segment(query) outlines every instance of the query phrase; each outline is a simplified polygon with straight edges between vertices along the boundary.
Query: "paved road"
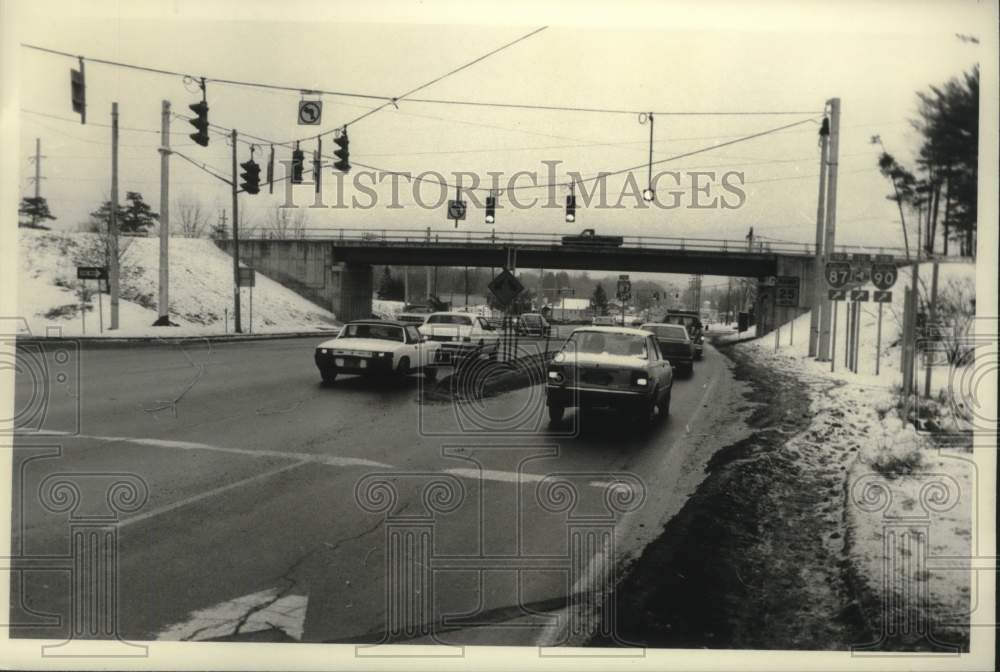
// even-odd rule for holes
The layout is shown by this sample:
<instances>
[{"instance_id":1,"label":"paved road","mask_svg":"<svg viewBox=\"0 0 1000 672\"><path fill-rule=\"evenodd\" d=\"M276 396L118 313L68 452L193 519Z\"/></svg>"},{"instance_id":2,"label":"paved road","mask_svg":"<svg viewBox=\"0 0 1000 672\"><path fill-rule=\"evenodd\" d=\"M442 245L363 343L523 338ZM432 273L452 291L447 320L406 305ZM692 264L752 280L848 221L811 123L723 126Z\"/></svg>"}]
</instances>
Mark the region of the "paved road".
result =
<instances>
[{"instance_id":1,"label":"paved road","mask_svg":"<svg viewBox=\"0 0 1000 672\"><path fill-rule=\"evenodd\" d=\"M18 435L14 463L14 539L15 566L28 568L41 554L65 558L70 552L67 490L56 487L58 480L75 482L80 500L73 512L77 523L108 511L108 491L114 482L128 482L149 492L140 508L119 513L117 566L118 628L124 639L218 637L240 630L240 636L327 641L379 642L389 630L395 640L417 640L433 629L441 640L528 644L562 642L577 626L567 615L587 612L585 597L615 578L618 563L648 542L702 480L706 461L727 439L721 428L732 427L742 405L726 359L708 347L692 378L676 382L670 416L645 429L630 429L615 413L571 414L559 427L549 427L539 385L482 399L450 400L443 395L425 395L420 376L394 386L344 376L333 387L321 387L311 359L315 339L88 350L79 354L79 393L53 384L44 435ZM70 628L70 571L13 572L14 636L65 637ZM18 409L28 404L35 388L29 375L19 374L16 384ZM594 538L614 539L614 552L595 554ZM61 615L60 625L43 625L45 613Z\"/></svg>"}]
</instances>

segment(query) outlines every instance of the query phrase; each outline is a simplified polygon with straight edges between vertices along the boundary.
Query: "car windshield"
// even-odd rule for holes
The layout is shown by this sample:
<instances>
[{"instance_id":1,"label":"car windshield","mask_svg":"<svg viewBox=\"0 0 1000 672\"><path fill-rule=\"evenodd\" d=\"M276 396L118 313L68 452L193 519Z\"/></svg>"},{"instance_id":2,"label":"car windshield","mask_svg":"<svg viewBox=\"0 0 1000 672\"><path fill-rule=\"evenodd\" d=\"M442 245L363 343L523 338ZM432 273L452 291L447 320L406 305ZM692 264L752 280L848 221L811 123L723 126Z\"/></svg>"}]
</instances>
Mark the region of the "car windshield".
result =
<instances>
[{"instance_id":1,"label":"car windshield","mask_svg":"<svg viewBox=\"0 0 1000 672\"><path fill-rule=\"evenodd\" d=\"M590 331L576 332L568 340L565 350L583 354L604 354L635 357L643 359L647 358L646 343L646 338L642 336L622 333Z\"/></svg>"},{"instance_id":2,"label":"car windshield","mask_svg":"<svg viewBox=\"0 0 1000 672\"><path fill-rule=\"evenodd\" d=\"M427 324L445 324L465 326L472 326L472 321L471 316L442 314L440 315L433 315L428 318Z\"/></svg>"},{"instance_id":3,"label":"car windshield","mask_svg":"<svg viewBox=\"0 0 1000 672\"><path fill-rule=\"evenodd\" d=\"M340 335L340 338L359 338L404 342L403 329L397 326L371 323L353 323L345 326Z\"/></svg>"},{"instance_id":4,"label":"car windshield","mask_svg":"<svg viewBox=\"0 0 1000 672\"><path fill-rule=\"evenodd\" d=\"M670 324L688 326L697 326L697 318L690 316L675 315L673 316L668 316L665 320L666 323Z\"/></svg>"},{"instance_id":5,"label":"car windshield","mask_svg":"<svg viewBox=\"0 0 1000 672\"><path fill-rule=\"evenodd\" d=\"M662 338L685 340L688 338L687 331L683 326L677 325L652 325L646 324L641 328L653 332L657 337Z\"/></svg>"},{"instance_id":6,"label":"car windshield","mask_svg":"<svg viewBox=\"0 0 1000 672\"><path fill-rule=\"evenodd\" d=\"M532 315L524 315L520 317L525 323L532 324L540 324L541 320L540 316Z\"/></svg>"}]
</instances>

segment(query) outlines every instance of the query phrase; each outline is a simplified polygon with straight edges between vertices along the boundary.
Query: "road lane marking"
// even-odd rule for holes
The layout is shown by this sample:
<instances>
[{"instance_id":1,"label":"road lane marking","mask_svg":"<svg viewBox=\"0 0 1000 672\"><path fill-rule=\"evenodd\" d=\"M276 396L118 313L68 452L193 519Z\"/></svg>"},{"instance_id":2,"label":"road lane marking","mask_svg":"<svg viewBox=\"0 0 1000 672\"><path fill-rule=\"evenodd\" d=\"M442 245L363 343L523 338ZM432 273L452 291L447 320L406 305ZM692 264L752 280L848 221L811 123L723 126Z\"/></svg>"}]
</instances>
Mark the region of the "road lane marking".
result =
<instances>
[{"instance_id":1,"label":"road lane marking","mask_svg":"<svg viewBox=\"0 0 1000 672\"><path fill-rule=\"evenodd\" d=\"M274 628L282 630L295 640L301 640L303 632L308 602L307 595L281 595L276 587L231 600L224 601L211 607L190 612L188 620L169 626L157 635L156 639L162 641L201 641L230 635L250 633Z\"/></svg>"},{"instance_id":2,"label":"road lane marking","mask_svg":"<svg viewBox=\"0 0 1000 672\"><path fill-rule=\"evenodd\" d=\"M230 490L291 470L310 463L306 461L300 461L284 465L226 485L188 497L119 521L118 525L120 529L175 510L205 499L211 498Z\"/></svg>"},{"instance_id":3,"label":"road lane marking","mask_svg":"<svg viewBox=\"0 0 1000 672\"><path fill-rule=\"evenodd\" d=\"M607 566L613 566L616 558L608 556L608 549L602 549L595 552L588 562L583 574L571 588L569 595L580 595L594 593L604 581L604 576L598 572L604 564L602 560L607 559ZM571 605L565 608L563 618L557 618L552 625L542 627L534 645L540 648L552 648L564 644L566 631L569 626L569 609L575 608ZM694 412L689 418L684 429L684 436L690 434L690 424L700 416L707 400L713 392L721 376L716 372L709 380ZM629 511L623 515L614 528L614 546L616 546L626 522L636 511ZM544 655L560 656L557 648L555 652ZM607 599L610 595L604 594L601 599ZM600 482L590 482L594 486Z\"/></svg>"},{"instance_id":4,"label":"road lane marking","mask_svg":"<svg viewBox=\"0 0 1000 672\"><path fill-rule=\"evenodd\" d=\"M257 457L270 457L300 461L339 467L359 466L381 468L392 468L392 465L368 459L318 454L269 450L259 450L220 446L196 442L153 438L108 436L73 434L61 432L48 431L17 433L26 436L48 436L99 441L110 443L122 442L155 447L172 448L183 450L203 450Z\"/></svg>"}]
</instances>

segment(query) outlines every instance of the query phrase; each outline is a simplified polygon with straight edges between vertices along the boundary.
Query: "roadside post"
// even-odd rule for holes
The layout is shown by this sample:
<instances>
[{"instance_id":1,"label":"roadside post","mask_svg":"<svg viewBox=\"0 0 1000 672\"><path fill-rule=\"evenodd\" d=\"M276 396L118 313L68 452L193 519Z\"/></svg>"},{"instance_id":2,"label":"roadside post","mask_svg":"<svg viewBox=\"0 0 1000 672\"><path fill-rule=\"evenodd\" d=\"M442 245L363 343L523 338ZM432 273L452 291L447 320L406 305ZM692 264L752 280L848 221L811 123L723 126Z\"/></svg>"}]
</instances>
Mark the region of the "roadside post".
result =
<instances>
[{"instance_id":1,"label":"roadside post","mask_svg":"<svg viewBox=\"0 0 1000 672\"><path fill-rule=\"evenodd\" d=\"M843 253L830 252L829 260L825 266L825 275L828 288L828 297L832 305L832 323L829 338L829 355L831 363L831 372L835 371L836 335L836 329L838 302L844 300L846 295L846 287L851 277L851 267L847 260L847 255Z\"/></svg>"},{"instance_id":2,"label":"roadside post","mask_svg":"<svg viewBox=\"0 0 1000 672\"><path fill-rule=\"evenodd\" d=\"M788 308L793 308L798 307L799 303L800 285L800 279L796 276L777 276L774 280L774 284L775 288L774 293L775 314L777 314L777 307L783 308L782 314L786 318L788 314ZM793 319L789 324L790 332L790 345L793 345ZM778 326L776 331L780 334L780 322L776 319ZM778 347L778 337L776 337L776 351Z\"/></svg>"},{"instance_id":3,"label":"roadside post","mask_svg":"<svg viewBox=\"0 0 1000 672\"><path fill-rule=\"evenodd\" d=\"M504 314L502 331L503 345L503 357L508 357L510 346L510 335L513 330L513 321L510 307L513 301L524 289L523 285L509 269L505 268L488 283L488 290L494 295Z\"/></svg>"},{"instance_id":4,"label":"roadside post","mask_svg":"<svg viewBox=\"0 0 1000 672\"><path fill-rule=\"evenodd\" d=\"M883 312L883 303L891 303L892 295L891 289L895 284L898 273L893 261L893 255L877 254L872 269L872 281L877 289L873 293L873 301L878 304L877 315L876 362L875 374L879 376L880 370L881 342Z\"/></svg>"},{"instance_id":5,"label":"roadside post","mask_svg":"<svg viewBox=\"0 0 1000 672\"><path fill-rule=\"evenodd\" d=\"M101 300L101 280L108 280L108 269L104 266L77 266L77 278L84 281L89 280L95 280L97 284L99 308L99 333L103 333L103 310ZM85 283L81 287L81 307L82 329L84 336L86 333L85 317L86 303Z\"/></svg>"}]
</instances>

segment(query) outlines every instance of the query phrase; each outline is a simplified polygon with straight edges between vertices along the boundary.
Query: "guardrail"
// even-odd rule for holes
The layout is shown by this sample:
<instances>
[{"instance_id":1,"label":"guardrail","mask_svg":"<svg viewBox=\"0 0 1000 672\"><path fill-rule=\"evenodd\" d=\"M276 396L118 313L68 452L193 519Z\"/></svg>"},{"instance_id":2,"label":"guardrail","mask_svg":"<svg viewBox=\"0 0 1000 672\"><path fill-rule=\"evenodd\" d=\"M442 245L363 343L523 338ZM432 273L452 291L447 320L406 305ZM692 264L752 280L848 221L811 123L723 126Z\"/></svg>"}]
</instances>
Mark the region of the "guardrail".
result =
<instances>
[{"instance_id":1,"label":"guardrail","mask_svg":"<svg viewBox=\"0 0 1000 672\"><path fill-rule=\"evenodd\" d=\"M426 229L299 228L284 234L258 230L243 238L258 240L325 240L349 243L430 245L490 245L500 247L519 245L561 246L564 233L506 232L476 230L456 231ZM756 239L751 243L746 240L656 236L623 236L623 247L637 249L661 249L811 256L815 253L813 244ZM905 254L902 248L864 246L860 245L835 245L835 251L851 253L890 254L901 257Z\"/></svg>"}]
</instances>

